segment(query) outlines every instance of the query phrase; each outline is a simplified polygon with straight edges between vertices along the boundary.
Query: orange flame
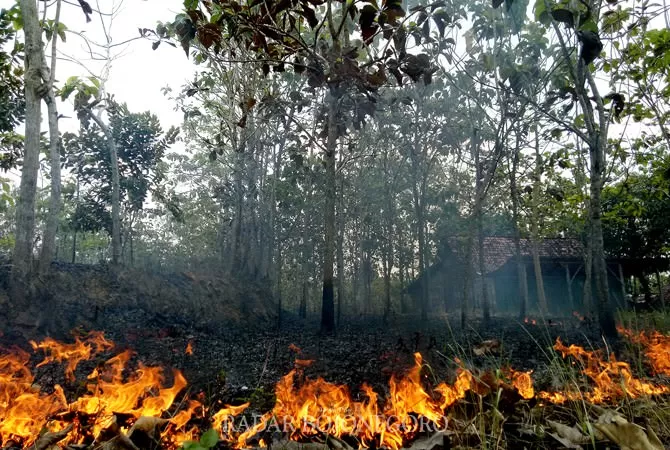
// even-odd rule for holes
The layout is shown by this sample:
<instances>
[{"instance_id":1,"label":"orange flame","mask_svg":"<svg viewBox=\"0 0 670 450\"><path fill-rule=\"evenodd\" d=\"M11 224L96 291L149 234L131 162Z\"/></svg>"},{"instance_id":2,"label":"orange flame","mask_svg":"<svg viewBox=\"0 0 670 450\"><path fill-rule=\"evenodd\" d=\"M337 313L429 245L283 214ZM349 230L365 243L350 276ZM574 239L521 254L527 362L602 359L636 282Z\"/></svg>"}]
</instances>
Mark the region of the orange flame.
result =
<instances>
[{"instance_id":1,"label":"orange flame","mask_svg":"<svg viewBox=\"0 0 670 450\"><path fill-rule=\"evenodd\" d=\"M534 391L532 376L531 378L532 371L525 372L517 371L511 368L509 368L504 371L505 375L510 378L512 385L517 391L521 397L528 400L535 397L535 389Z\"/></svg>"},{"instance_id":2,"label":"orange flame","mask_svg":"<svg viewBox=\"0 0 670 450\"><path fill-rule=\"evenodd\" d=\"M558 338L553 348L560 352L564 358L570 356L576 359L582 366L582 371L595 385L592 392L584 393L585 398L593 403L599 403L611 399L618 399L625 396L636 397L644 395L656 395L666 393L670 390L669 386L658 386L648 382L641 381L633 376L629 364L625 362L617 361L613 354L609 355L609 360L605 360L600 351L588 351L581 347L574 345L566 347Z\"/></svg>"},{"instance_id":3,"label":"orange flame","mask_svg":"<svg viewBox=\"0 0 670 450\"><path fill-rule=\"evenodd\" d=\"M417 418L439 425L446 425L445 411L472 391L487 396L494 386L517 390L521 397L561 403L582 398L591 402L615 401L624 396L667 394L670 388L635 379L628 364L615 359L614 354L605 359L601 352L589 351L575 345L565 346L558 338L554 347L565 358L573 358L594 388L585 392L534 392L532 371L523 372L508 368L502 370L503 380L488 372L477 378L459 362L454 384L440 383L431 391L425 382L423 357L418 353L414 353L414 364L403 377L393 376L389 382L389 395L383 404L371 386L362 385L359 399L353 399L347 386L331 383L319 377L315 380L305 379L301 370L312 360L298 360L294 368L276 384L276 404L255 425L240 433L234 427L237 417L249 407L249 403L237 406L228 405L211 415L211 424L231 447L243 448L266 427L279 426L294 440L309 439L324 433L337 437L349 436L357 438L361 448L380 447L396 450L406 445L419 431ZM28 367L30 354L21 350L14 350L6 355L0 354L0 443L19 438L23 446L31 445L44 427L64 429L64 422L51 420L60 412L76 412L92 416L92 430L96 435L111 423L114 413L125 413L137 419L143 416L159 417L165 415L187 383L180 371L173 371L173 387L165 388L162 368L140 365L128 376L124 374L133 355L128 350L109 359L88 376L87 393L69 404L60 385L51 394L40 392ZM114 346L99 333L91 333L84 339L76 338L74 344L62 344L50 339L32 345L34 351L42 350L48 355L39 365L62 361L67 378L73 377L79 362ZM201 429L189 423L196 413L205 418L209 413L200 401L193 399L171 417L162 437L169 448L176 448L188 440L196 440ZM670 366L657 354L668 355L668 336L627 332L630 338L643 345L656 373L664 373ZM78 434L74 432L65 441L72 442Z\"/></svg>"},{"instance_id":4,"label":"orange flame","mask_svg":"<svg viewBox=\"0 0 670 450\"><path fill-rule=\"evenodd\" d=\"M60 343L49 337L45 338L42 342L38 343L29 341L34 350L41 349L47 354L44 360L36 366L39 367L55 362L66 362L65 374L68 381L74 381L75 377L74 372L81 361L90 359L92 355L108 350L114 347L114 344L104 338L104 333L95 331L88 334L84 342L75 336L75 342L71 344ZM96 347L93 350L92 346Z\"/></svg>"},{"instance_id":5,"label":"orange flame","mask_svg":"<svg viewBox=\"0 0 670 450\"><path fill-rule=\"evenodd\" d=\"M643 331L638 333L622 327L618 327L618 331L627 337L633 342L642 345L645 349L644 351L655 374L660 374L670 376L670 336L654 331L648 334Z\"/></svg>"},{"instance_id":6,"label":"orange flame","mask_svg":"<svg viewBox=\"0 0 670 450\"><path fill-rule=\"evenodd\" d=\"M193 355L193 346L191 341L190 340L187 344L185 351L185 354L191 356L189 355Z\"/></svg>"}]
</instances>

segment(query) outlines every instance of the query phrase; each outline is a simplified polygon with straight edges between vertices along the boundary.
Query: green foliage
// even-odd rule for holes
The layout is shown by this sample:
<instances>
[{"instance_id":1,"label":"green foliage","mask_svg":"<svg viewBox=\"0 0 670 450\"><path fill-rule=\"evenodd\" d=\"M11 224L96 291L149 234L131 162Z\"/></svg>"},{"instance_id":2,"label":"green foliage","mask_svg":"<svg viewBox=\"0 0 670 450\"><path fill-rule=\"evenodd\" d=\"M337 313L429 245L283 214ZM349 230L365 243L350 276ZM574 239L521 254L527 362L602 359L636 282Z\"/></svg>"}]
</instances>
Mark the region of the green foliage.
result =
<instances>
[{"instance_id":1,"label":"green foliage","mask_svg":"<svg viewBox=\"0 0 670 450\"><path fill-rule=\"evenodd\" d=\"M613 186L606 188L603 194L604 224L604 234L607 251L612 255L630 257L659 256L670 250L670 204L668 200L670 193L670 164L666 156L663 160L654 159L651 171L633 176Z\"/></svg>"},{"instance_id":2,"label":"green foliage","mask_svg":"<svg viewBox=\"0 0 670 450\"><path fill-rule=\"evenodd\" d=\"M184 450L207 450L211 449L216 446L219 440L219 436L217 431L213 429L209 429L209 430L202 434L199 441L188 441L184 442L181 448Z\"/></svg>"},{"instance_id":3,"label":"green foliage","mask_svg":"<svg viewBox=\"0 0 670 450\"><path fill-rule=\"evenodd\" d=\"M14 131L23 120L25 109L25 100L23 90L23 72L22 61L24 45L15 39L15 29L14 24L19 14L19 9L17 5L9 9L0 9L0 169L7 170L16 166L22 154L23 148L23 137ZM14 39L14 45L9 44Z\"/></svg>"},{"instance_id":4,"label":"green foliage","mask_svg":"<svg viewBox=\"0 0 670 450\"><path fill-rule=\"evenodd\" d=\"M47 19L46 22L40 20L40 23L45 32L45 36L47 41L51 41L54 33L60 38L62 42L66 42L66 32L68 28L64 23L60 22L59 21L57 25L54 19Z\"/></svg>"},{"instance_id":5,"label":"green foliage","mask_svg":"<svg viewBox=\"0 0 670 450\"><path fill-rule=\"evenodd\" d=\"M113 104L109 109L109 125L117 148L119 165L121 200L128 215L142 209L150 191L157 192L159 197L164 195L160 189L164 177L157 168L167 149L175 142L178 131L175 127L164 133L157 117L149 112L139 113L131 113L125 104L119 105ZM84 193L78 203L71 219L75 230L96 232L102 230L111 231L111 164L104 133L95 124L87 123L78 134L68 133L63 134L63 144L66 150L65 166L71 169L83 188ZM67 80L71 84L78 84L78 81Z\"/></svg>"}]
</instances>

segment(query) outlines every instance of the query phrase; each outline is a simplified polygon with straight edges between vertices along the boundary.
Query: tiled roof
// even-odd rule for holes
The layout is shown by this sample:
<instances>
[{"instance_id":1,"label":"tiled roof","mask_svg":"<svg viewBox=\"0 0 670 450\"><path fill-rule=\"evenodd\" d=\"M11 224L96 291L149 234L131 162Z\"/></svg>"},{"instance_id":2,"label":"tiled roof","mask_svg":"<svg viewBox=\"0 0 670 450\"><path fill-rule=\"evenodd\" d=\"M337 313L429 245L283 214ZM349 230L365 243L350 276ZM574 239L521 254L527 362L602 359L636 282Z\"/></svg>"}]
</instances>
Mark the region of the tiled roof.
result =
<instances>
[{"instance_id":1,"label":"tiled roof","mask_svg":"<svg viewBox=\"0 0 670 450\"><path fill-rule=\"evenodd\" d=\"M507 263L509 259L515 256L515 246L513 238L505 237L484 237L484 254L486 274L497 270ZM539 254L542 259L572 259L584 257L584 249L582 243L576 239L553 238L551 239L545 239L539 242ZM461 237L452 237L447 239L449 248L460 257L463 258L465 254L465 239ZM521 239L521 255L524 257L531 257L531 239ZM473 262L475 267L478 268L478 247L476 237L473 243Z\"/></svg>"}]
</instances>

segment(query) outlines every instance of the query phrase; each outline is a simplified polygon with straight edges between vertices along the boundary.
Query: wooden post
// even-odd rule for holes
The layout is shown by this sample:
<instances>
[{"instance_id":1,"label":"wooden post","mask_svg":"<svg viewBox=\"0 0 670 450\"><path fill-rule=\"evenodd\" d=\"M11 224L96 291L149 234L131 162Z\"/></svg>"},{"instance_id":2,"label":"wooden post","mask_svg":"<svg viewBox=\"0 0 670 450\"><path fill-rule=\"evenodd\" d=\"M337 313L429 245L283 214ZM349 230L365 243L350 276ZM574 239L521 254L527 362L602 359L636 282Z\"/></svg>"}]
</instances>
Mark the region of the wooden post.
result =
<instances>
[{"instance_id":1,"label":"wooden post","mask_svg":"<svg viewBox=\"0 0 670 450\"><path fill-rule=\"evenodd\" d=\"M565 269L566 283L567 284L568 298L571 310L573 311L575 310L575 306L574 301L572 290L572 279L570 273L569 265L570 264L566 263L564 265Z\"/></svg>"},{"instance_id":2,"label":"wooden post","mask_svg":"<svg viewBox=\"0 0 670 450\"><path fill-rule=\"evenodd\" d=\"M666 307L665 303L664 292L663 286L659 270L657 268L656 271L656 276L659 292L659 294L663 311L665 311L665 307Z\"/></svg>"},{"instance_id":3,"label":"wooden post","mask_svg":"<svg viewBox=\"0 0 670 450\"><path fill-rule=\"evenodd\" d=\"M622 295L622 301L624 306L627 304L626 299L626 292L625 279L622 264L620 263L618 264L619 276L621 285Z\"/></svg>"}]
</instances>

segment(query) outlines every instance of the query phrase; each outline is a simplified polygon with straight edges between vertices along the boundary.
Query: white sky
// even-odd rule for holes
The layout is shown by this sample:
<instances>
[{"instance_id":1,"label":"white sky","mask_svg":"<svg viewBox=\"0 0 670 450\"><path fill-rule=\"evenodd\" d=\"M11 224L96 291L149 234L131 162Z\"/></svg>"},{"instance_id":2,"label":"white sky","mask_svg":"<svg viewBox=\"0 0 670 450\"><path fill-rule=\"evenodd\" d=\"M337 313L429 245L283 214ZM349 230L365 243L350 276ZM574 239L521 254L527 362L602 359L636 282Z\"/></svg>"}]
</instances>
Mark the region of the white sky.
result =
<instances>
[{"instance_id":1,"label":"white sky","mask_svg":"<svg viewBox=\"0 0 670 450\"><path fill-rule=\"evenodd\" d=\"M149 40L136 40L126 45L114 48L114 54L121 54L113 63L106 89L120 102L126 102L131 111L138 112L149 110L158 116L165 131L172 125L179 126L183 118L182 111L174 111L174 103L162 94L161 88L167 86L177 89L192 78L195 67L181 48L175 48L164 44L154 51ZM183 8L183 0L125 0L119 13L114 20L110 33L113 43L119 43L140 35L138 28L155 28L158 21L171 21ZM83 12L74 0L64 0L61 12L61 21L71 31L84 33L91 41L104 42L100 15L94 13L91 22L87 23ZM101 74L102 62L92 61L83 39L71 33L67 33L67 42L58 41L59 50L85 64L92 73ZM71 76L89 76L88 72L80 65L60 59L57 64L56 79L59 87ZM70 117L59 120L60 132L77 130L79 125L71 106L69 102L59 105L59 113ZM88 0L93 9L110 12L113 6L121 4L121 0ZM47 15L52 18L55 13L55 2L50 1ZM0 8L11 6L15 0L0 0ZM46 122L46 106L43 104L43 131L48 130ZM15 170L9 174L18 181L19 171ZM52 51L49 45L46 55L48 59ZM39 1L38 5L43 9L45 2ZM104 22L109 26L109 17Z\"/></svg>"}]
</instances>

